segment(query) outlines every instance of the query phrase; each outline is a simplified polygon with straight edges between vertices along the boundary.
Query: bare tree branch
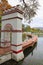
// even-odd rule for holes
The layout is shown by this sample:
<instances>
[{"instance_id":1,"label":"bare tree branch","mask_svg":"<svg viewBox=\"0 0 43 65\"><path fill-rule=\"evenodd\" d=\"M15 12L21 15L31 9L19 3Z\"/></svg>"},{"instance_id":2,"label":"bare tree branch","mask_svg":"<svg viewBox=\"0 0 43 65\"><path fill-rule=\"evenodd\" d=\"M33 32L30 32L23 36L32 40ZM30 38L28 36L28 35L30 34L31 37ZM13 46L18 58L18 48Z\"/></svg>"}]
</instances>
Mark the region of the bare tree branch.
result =
<instances>
[{"instance_id":1,"label":"bare tree branch","mask_svg":"<svg viewBox=\"0 0 43 65\"><path fill-rule=\"evenodd\" d=\"M28 2L25 2L25 0L21 0L23 3L22 7L23 6L24 6L23 9L24 12L24 16L28 21L29 19L29 23L30 22L32 18L36 15L36 12L38 8L39 4L37 0L28 0Z\"/></svg>"}]
</instances>

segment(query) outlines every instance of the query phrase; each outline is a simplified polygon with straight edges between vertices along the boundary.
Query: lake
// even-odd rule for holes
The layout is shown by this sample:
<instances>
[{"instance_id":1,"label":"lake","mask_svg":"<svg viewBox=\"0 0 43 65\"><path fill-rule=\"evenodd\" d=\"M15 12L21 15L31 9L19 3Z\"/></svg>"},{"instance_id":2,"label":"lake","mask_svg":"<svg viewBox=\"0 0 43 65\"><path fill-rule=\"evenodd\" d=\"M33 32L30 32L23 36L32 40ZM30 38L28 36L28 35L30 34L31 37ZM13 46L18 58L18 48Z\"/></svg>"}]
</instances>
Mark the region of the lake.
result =
<instances>
[{"instance_id":1,"label":"lake","mask_svg":"<svg viewBox=\"0 0 43 65\"><path fill-rule=\"evenodd\" d=\"M10 60L2 64L3 65L43 65L43 37L39 37L37 43L32 47L28 48L25 50L24 51L25 58L21 61L19 62L15 62L14 60Z\"/></svg>"},{"instance_id":2,"label":"lake","mask_svg":"<svg viewBox=\"0 0 43 65\"><path fill-rule=\"evenodd\" d=\"M33 49L34 50L30 52L30 53L24 60L25 63L22 65L43 65L43 37L39 37L37 43L36 47Z\"/></svg>"}]
</instances>

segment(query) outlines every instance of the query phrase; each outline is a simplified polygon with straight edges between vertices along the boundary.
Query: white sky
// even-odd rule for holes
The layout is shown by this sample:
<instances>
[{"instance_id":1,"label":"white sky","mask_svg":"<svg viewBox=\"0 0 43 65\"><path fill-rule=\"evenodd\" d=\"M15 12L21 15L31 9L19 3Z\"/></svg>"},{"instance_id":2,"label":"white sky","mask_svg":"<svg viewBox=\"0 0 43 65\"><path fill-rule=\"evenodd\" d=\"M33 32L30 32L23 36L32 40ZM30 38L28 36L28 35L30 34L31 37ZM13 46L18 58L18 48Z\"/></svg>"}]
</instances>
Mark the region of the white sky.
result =
<instances>
[{"instance_id":1,"label":"white sky","mask_svg":"<svg viewBox=\"0 0 43 65\"><path fill-rule=\"evenodd\" d=\"M17 0L8 0L9 3L13 6L19 4L19 1Z\"/></svg>"},{"instance_id":2,"label":"white sky","mask_svg":"<svg viewBox=\"0 0 43 65\"><path fill-rule=\"evenodd\" d=\"M37 13L37 15L34 19L32 23L30 23L31 27L43 27L43 0L38 0L40 5L39 9Z\"/></svg>"},{"instance_id":3,"label":"white sky","mask_svg":"<svg viewBox=\"0 0 43 65\"><path fill-rule=\"evenodd\" d=\"M43 27L43 0L38 0L40 5L39 10L37 12L37 16L35 17L34 18L32 22L30 24L31 27ZM19 5L19 1L17 0L8 0L9 3L13 6L17 5L17 2Z\"/></svg>"}]
</instances>

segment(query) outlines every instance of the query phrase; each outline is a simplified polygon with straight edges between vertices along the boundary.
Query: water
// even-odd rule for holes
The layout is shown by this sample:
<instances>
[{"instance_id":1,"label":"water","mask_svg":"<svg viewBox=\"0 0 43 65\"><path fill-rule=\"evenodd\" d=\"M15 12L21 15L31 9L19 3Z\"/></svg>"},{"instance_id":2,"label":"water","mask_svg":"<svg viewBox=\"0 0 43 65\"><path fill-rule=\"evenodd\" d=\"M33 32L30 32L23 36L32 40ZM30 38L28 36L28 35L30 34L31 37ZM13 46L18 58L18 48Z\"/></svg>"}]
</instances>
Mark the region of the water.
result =
<instances>
[{"instance_id":1,"label":"water","mask_svg":"<svg viewBox=\"0 0 43 65\"><path fill-rule=\"evenodd\" d=\"M33 53L31 52L24 60L26 64L24 65L43 65L43 37L39 37L38 39L37 46L33 49ZM32 54L32 55L31 56L31 54ZM26 62L26 60L27 60L27 61Z\"/></svg>"},{"instance_id":2,"label":"water","mask_svg":"<svg viewBox=\"0 0 43 65\"><path fill-rule=\"evenodd\" d=\"M25 57L22 61L18 62L13 61L15 60L10 60L2 64L3 65L43 65L43 37L39 37L38 40L38 41L31 49L31 47L25 50L24 53Z\"/></svg>"}]
</instances>

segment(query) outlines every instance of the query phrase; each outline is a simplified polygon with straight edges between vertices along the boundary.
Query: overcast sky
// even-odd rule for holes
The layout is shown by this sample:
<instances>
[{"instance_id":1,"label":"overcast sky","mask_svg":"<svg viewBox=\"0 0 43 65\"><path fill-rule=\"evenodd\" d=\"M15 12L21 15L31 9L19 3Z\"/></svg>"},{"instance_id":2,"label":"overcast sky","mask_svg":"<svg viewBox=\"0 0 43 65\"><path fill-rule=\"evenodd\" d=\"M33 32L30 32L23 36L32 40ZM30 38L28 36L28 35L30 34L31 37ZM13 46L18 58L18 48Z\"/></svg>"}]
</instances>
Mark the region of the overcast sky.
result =
<instances>
[{"instance_id":1,"label":"overcast sky","mask_svg":"<svg viewBox=\"0 0 43 65\"><path fill-rule=\"evenodd\" d=\"M43 27L43 0L38 0L40 5L39 10L37 12L37 16L35 17L34 18L32 22L30 24L31 27ZM12 6L17 5L17 2L19 5L19 1L17 0L8 0L8 1Z\"/></svg>"},{"instance_id":2,"label":"overcast sky","mask_svg":"<svg viewBox=\"0 0 43 65\"><path fill-rule=\"evenodd\" d=\"M37 12L36 18L35 16L33 20L30 24L30 26L33 27L43 27L43 0L38 0L40 5L39 10ZM19 4L18 0L8 0L10 4L14 5L12 6L17 5L18 2Z\"/></svg>"},{"instance_id":3,"label":"overcast sky","mask_svg":"<svg viewBox=\"0 0 43 65\"><path fill-rule=\"evenodd\" d=\"M40 5L39 9L37 13L37 16L36 16L31 24L32 27L43 27L43 0L38 0Z\"/></svg>"}]
</instances>

